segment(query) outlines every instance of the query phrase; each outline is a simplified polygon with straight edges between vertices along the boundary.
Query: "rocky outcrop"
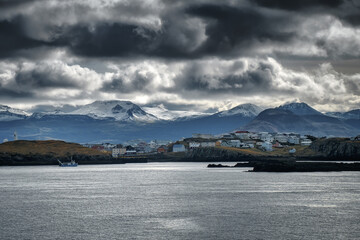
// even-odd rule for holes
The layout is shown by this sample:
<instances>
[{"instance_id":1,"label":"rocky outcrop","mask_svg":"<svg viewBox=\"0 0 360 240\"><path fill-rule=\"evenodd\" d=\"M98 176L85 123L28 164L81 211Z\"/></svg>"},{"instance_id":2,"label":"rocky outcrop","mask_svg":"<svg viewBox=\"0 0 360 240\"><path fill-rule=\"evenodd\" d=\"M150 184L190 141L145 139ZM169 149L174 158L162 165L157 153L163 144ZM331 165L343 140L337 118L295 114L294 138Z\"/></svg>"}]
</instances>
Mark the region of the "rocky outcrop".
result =
<instances>
[{"instance_id":1,"label":"rocky outcrop","mask_svg":"<svg viewBox=\"0 0 360 240\"><path fill-rule=\"evenodd\" d=\"M258 162L254 163L253 171L256 172L304 172L335 171L360 171L360 163L347 163L325 162L306 162L284 161L274 161L272 162Z\"/></svg>"},{"instance_id":2,"label":"rocky outcrop","mask_svg":"<svg viewBox=\"0 0 360 240\"><path fill-rule=\"evenodd\" d=\"M327 139L319 139L315 141L311 144L310 148L315 151L324 154L327 158L331 159L344 160L359 160L360 158L360 141L352 141L348 139L338 138L331 138Z\"/></svg>"},{"instance_id":3,"label":"rocky outcrop","mask_svg":"<svg viewBox=\"0 0 360 240\"><path fill-rule=\"evenodd\" d=\"M63 162L70 161L69 157L56 157L52 155L48 154L29 154L7 153L0 153L0 166L13 166L36 165L57 165L59 160ZM73 155L73 159L80 164L115 164L124 163L123 159L115 159L108 155Z\"/></svg>"}]
</instances>

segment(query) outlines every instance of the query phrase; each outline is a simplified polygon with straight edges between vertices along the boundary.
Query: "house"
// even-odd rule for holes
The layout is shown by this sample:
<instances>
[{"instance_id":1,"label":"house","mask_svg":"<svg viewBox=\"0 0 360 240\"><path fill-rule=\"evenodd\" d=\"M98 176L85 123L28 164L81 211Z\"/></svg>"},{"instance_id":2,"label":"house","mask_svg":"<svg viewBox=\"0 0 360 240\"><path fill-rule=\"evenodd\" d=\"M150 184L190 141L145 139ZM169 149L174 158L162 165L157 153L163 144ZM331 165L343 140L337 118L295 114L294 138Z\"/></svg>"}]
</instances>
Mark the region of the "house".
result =
<instances>
[{"instance_id":1,"label":"house","mask_svg":"<svg viewBox=\"0 0 360 240\"><path fill-rule=\"evenodd\" d=\"M189 142L189 147L190 149L199 148L201 144L198 142Z\"/></svg>"},{"instance_id":2,"label":"house","mask_svg":"<svg viewBox=\"0 0 360 240\"><path fill-rule=\"evenodd\" d=\"M186 150L184 145L182 144L174 144L173 147L173 152L185 152Z\"/></svg>"},{"instance_id":3,"label":"house","mask_svg":"<svg viewBox=\"0 0 360 240\"><path fill-rule=\"evenodd\" d=\"M243 142L244 146L242 147L246 147L247 146L249 148L254 148L254 147L256 143L256 141L245 141Z\"/></svg>"},{"instance_id":4,"label":"house","mask_svg":"<svg viewBox=\"0 0 360 240\"><path fill-rule=\"evenodd\" d=\"M241 147L246 148L254 148L254 144L252 143L243 143L245 144Z\"/></svg>"},{"instance_id":5,"label":"house","mask_svg":"<svg viewBox=\"0 0 360 240\"><path fill-rule=\"evenodd\" d=\"M245 140L250 139L250 133L247 131L236 131L235 134L238 138L243 139Z\"/></svg>"},{"instance_id":6,"label":"house","mask_svg":"<svg viewBox=\"0 0 360 240\"><path fill-rule=\"evenodd\" d=\"M272 143L270 142L263 142L261 146L261 148L265 150L266 151L272 151L273 150L272 147Z\"/></svg>"},{"instance_id":7,"label":"house","mask_svg":"<svg viewBox=\"0 0 360 240\"><path fill-rule=\"evenodd\" d=\"M288 141L288 137L286 135L282 134L276 134L274 138L274 140L275 140L280 143L287 143Z\"/></svg>"},{"instance_id":8,"label":"house","mask_svg":"<svg viewBox=\"0 0 360 240\"><path fill-rule=\"evenodd\" d=\"M289 136L288 139L288 143L297 145L300 144L300 138L296 136Z\"/></svg>"},{"instance_id":9,"label":"house","mask_svg":"<svg viewBox=\"0 0 360 240\"><path fill-rule=\"evenodd\" d=\"M136 150L126 150L125 155L136 155L137 151L136 153Z\"/></svg>"},{"instance_id":10,"label":"house","mask_svg":"<svg viewBox=\"0 0 360 240\"><path fill-rule=\"evenodd\" d=\"M158 148L157 147L157 152L160 153L164 153L168 151L167 147L163 145L161 146Z\"/></svg>"},{"instance_id":11,"label":"house","mask_svg":"<svg viewBox=\"0 0 360 240\"><path fill-rule=\"evenodd\" d=\"M260 137L258 133L249 133L249 138L252 139L260 139Z\"/></svg>"},{"instance_id":12,"label":"house","mask_svg":"<svg viewBox=\"0 0 360 240\"><path fill-rule=\"evenodd\" d=\"M276 148L283 148L283 145L281 143L277 142L274 144L273 143L273 147Z\"/></svg>"},{"instance_id":13,"label":"house","mask_svg":"<svg viewBox=\"0 0 360 240\"><path fill-rule=\"evenodd\" d=\"M112 157L119 157L120 155L124 155L126 152L126 148L113 148L112 151Z\"/></svg>"},{"instance_id":14,"label":"house","mask_svg":"<svg viewBox=\"0 0 360 240\"><path fill-rule=\"evenodd\" d=\"M311 145L312 141L310 139L304 138L305 139L301 139L301 145L303 146L307 146Z\"/></svg>"},{"instance_id":15,"label":"house","mask_svg":"<svg viewBox=\"0 0 360 240\"><path fill-rule=\"evenodd\" d=\"M260 140L264 141L265 142L272 142L274 141L274 137L270 134L266 132L262 132L261 134L260 132Z\"/></svg>"}]
</instances>

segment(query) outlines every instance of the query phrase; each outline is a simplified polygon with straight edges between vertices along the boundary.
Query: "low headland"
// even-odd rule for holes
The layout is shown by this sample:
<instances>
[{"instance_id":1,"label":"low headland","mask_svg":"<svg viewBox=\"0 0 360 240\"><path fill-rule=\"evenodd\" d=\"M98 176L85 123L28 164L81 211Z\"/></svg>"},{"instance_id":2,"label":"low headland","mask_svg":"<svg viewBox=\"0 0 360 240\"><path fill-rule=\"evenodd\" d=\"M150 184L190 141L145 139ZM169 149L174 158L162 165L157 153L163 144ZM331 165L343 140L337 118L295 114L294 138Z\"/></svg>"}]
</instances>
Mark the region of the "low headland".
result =
<instances>
[{"instance_id":1,"label":"low headland","mask_svg":"<svg viewBox=\"0 0 360 240\"><path fill-rule=\"evenodd\" d=\"M243 149L219 146L194 149L184 152L172 152L157 154L146 154L113 158L110 152L102 151L85 147L80 144L54 140L42 141L30 141L20 140L8 142L0 144L0 166L43 165L57 165L59 161L67 161L72 158L81 165L88 164L114 164L156 162L242 162L234 167L253 167L253 171L275 171L279 172L292 171L359 171L359 163L337 163L328 161L360 161L360 141L353 141L343 138L331 138L329 139L319 139L315 141L309 146L296 146L296 154L292 154L286 149L275 149L271 152L267 152L256 149ZM209 165L209 167L225 167L221 165Z\"/></svg>"}]
</instances>

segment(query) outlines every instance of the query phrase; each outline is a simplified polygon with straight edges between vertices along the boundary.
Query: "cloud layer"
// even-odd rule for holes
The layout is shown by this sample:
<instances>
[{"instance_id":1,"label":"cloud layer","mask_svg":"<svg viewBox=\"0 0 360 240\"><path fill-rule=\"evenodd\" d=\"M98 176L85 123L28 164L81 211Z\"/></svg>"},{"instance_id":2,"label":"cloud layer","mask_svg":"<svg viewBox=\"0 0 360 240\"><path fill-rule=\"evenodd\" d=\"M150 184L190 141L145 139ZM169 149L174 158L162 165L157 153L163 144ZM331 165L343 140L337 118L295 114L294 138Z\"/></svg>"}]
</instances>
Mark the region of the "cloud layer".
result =
<instances>
[{"instance_id":1,"label":"cloud layer","mask_svg":"<svg viewBox=\"0 0 360 240\"><path fill-rule=\"evenodd\" d=\"M105 99L128 99L142 104L161 103L173 106L196 108L196 110L219 109L246 102L250 102L265 106L274 106L293 99L305 101L321 110L335 110L359 108L360 73L356 68L360 54L360 4L351 0L323 0L295 2L282 0L230 1L203 0L174 2L165 0L141 1L118 1L114 0L94 1L56 1L26 0L16 1L0 0L0 97L2 102L8 104L20 104L26 100L30 105L49 103L75 104ZM349 59L356 62L351 71L347 72L346 63ZM315 61L317 66L309 67Z\"/></svg>"}]
</instances>

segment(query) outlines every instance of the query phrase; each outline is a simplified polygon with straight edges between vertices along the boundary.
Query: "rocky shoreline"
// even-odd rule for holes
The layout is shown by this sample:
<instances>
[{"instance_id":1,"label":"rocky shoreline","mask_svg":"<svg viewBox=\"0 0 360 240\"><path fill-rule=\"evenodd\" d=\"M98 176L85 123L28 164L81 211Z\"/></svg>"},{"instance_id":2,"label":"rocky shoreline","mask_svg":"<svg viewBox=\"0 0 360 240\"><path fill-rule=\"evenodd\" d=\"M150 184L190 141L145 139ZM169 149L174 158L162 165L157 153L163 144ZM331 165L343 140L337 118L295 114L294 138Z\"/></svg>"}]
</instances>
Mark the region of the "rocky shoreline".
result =
<instances>
[{"instance_id":1,"label":"rocky shoreline","mask_svg":"<svg viewBox=\"0 0 360 240\"><path fill-rule=\"evenodd\" d=\"M274 161L264 162L266 161L259 162L254 162L242 163L238 163L233 166L218 164L210 164L206 167L211 168L230 168L249 167L253 167L253 172L317 172L340 171L360 171L360 162L349 163L337 162L307 162L285 161Z\"/></svg>"}]
</instances>

